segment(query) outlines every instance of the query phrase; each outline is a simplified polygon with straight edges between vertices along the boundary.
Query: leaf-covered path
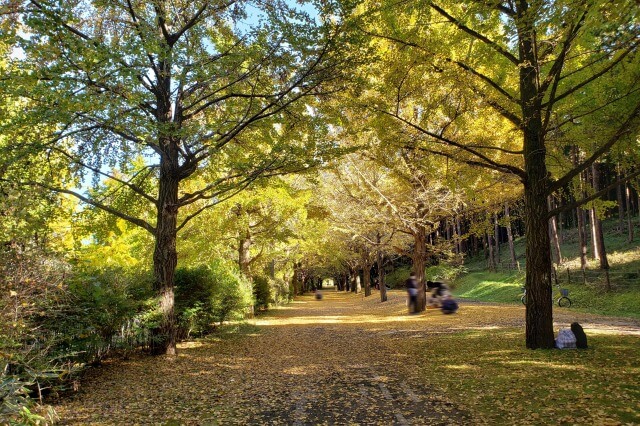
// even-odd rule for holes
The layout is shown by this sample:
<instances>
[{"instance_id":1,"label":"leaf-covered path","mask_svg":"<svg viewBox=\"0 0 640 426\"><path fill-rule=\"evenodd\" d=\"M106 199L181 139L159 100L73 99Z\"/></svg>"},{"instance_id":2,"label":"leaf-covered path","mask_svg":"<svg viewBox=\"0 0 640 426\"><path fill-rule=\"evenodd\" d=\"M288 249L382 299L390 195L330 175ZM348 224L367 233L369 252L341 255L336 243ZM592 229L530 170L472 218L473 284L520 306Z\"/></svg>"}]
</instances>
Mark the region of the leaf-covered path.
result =
<instances>
[{"instance_id":1,"label":"leaf-covered path","mask_svg":"<svg viewBox=\"0 0 640 426\"><path fill-rule=\"evenodd\" d=\"M79 393L55 407L63 424L81 424L246 425L422 425L483 423L480 419L451 403L437 390L438 386L416 372L412 342L436 333L448 333L465 329L520 326L523 320L523 307L465 304L458 314L446 316L435 310L414 316L407 316L403 292L390 292L390 302L381 304L377 295L364 299L359 295L325 292L324 300L318 301L309 296L301 297L288 306L273 311L252 321L256 326L254 332L184 344L177 358L172 360L162 357L138 357L125 361L112 361L95 370L83 383ZM638 323L612 325L632 333L638 332Z\"/></svg>"}]
</instances>

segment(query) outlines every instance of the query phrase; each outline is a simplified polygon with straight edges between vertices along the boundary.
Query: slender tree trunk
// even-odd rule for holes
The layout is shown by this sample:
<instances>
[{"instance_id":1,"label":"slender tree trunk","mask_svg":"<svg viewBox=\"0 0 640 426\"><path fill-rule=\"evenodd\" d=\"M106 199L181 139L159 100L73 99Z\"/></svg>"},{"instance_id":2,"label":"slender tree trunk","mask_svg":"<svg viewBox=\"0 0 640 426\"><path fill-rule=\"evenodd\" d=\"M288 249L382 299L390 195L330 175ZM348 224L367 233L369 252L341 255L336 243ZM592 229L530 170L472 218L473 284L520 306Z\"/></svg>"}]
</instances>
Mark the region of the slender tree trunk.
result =
<instances>
[{"instance_id":1,"label":"slender tree trunk","mask_svg":"<svg viewBox=\"0 0 640 426\"><path fill-rule=\"evenodd\" d=\"M494 254L494 248L491 236L487 231L486 236L486 246L488 250L488 258L487 256L489 270L493 272L494 271L496 270L496 266Z\"/></svg>"},{"instance_id":2,"label":"slender tree trunk","mask_svg":"<svg viewBox=\"0 0 640 426\"><path fill-rule=\"evenodd\" d=\"M371 267L372 265L368 263L365 263L363 269L363 273L364 289L365 297L371 296Z\"/></svg>"},{"instance_id":3,"label":"slender tree trunk","mask_svg":"<svg viewBox=\"0 0 640 426\"><path fill-rule=\"evenodd\" d=\"M586 215L586 211L580 207L576 207L576 218L579 240L579 251L581 267L583 278L583 282L586 282L587 249ZM579 175L579 194L585 198L584 187L586 180L586 173L584 172ZM572 161L575 167L579 164L580 157L579 148L575 145L572 150Z\"/></svg>"},{"instance_id":4,"label":"slender tree trunk","mask_svg":"<svg viewBox=\"0 0 640 426\"><path fill-rule=\"evenodd\" d=\"M600 260L599 246L597 240L597 221L598 223L595 206L589 210L590 227L592 242L593 259Z\"/></svg>"},{"instance_id":5,"label":"slender tree trunk","mask_svg":"<svg viewBox=\"0 0 640 426\"><path fill-rule=\"evenodd\" d=\"M559 246L562 246L564 237L563 232L563 230L566 225L564 221L565 212L561 212L558 214L557 221L557 233L556 233ZM557 201L556 203L556 207L558 205Z\"/></svg>"},{"instance_id":6,"label":"slender tree trunk","mask_svg":"<svg viewBox=\"0 0 640 426\"><path fill-rule=\"evenodd\" d=\"M500 264L500 236L499 225L498 216L499 215L495 214L493 220L494 218L494 233L495 253L494 251L496 265Z\"/></svg>"},{"instance_id":7,"label":"slender tree trunk","mask_svg":"<svg viewBox=\"0 0 640 426\"><path fill-rule=\"evenodd\" d=\"M517 260L514 243L512 230L511 226L510 211L509 205L505 202L504 208L506 223L507 236L509 248L510 258L510 262L513 268L520 269Z\"/></svg>"},{"instance_id":8,"label":"slender tree trunk","mask_svg":"<svg viewBox=\"0 0 640 426\"><path fill-rule=\"evenodd\" d=\"M378 231L376 240L378 249L377 252L378 281L380 290L380 298L381 302L387 302L387 296L385 280L384 260L384 256L382 250L380 250L381 242L381 235Z\"/></svg>"},{"instance_id":9,"label":"slender tree trunk","mask_svg":"<svg viewBox=\"0 0 640 426\"><path fill-rule=\"evenodd\" d=\"M426 308L426 301L425 282L424 278L426 253L425 254L427 234L425 226L419 224L414 234L414 247L412 256L413 270L416 275L418 285L417 306L416 308L417 312L423 312Z\"/></svg>"},{"instance_id":10,"label":"slender tree trunk","mask_svg":"<svg viewBox=\"0 0 640 426\"><path fill-rule=\"evenodd\" d=\"M628 239L629 243L633 242L634 236L634 226L632 222L632 212L633 210L631 204L630 187L627 183L625 186L625 193L626 203L627 211L626 209L627 217Z\"/></svg>"},{"instance_id":11,"label":"slender tree trunk","mask_svg":"<svg viewBox=\"0 0 640 426\"><path fill-rule=\"evenodd\" d=\"M462 239L461 225L461 221L459 215L457 215L455 219L456 232L455 236L456 240L456 244L458 248L458 252L459 254L463 254L464 253L466 248Z\"/></svg>"},{"instance_id":12,"label":"slender tree trunk","mask_svg":"<svg viewBox=\"0 0 640 426\"><path fill-rule=\"evenodd\" d=\"M555 261L559 266L562 262L562 258L560 245L558 236L557 225L557 219L554 215L550 220L549 228L550 234L550 239L551 239L555 254ZM549 211L554 207L554 202L551 196L548 196L548 201Z\"/></svg>"},{"instance_id":13,"label":"slender tree trunk","mask_svg":"<svg viewBox=\"0 0 640 426\"><path fill-rule=\"evenodd\" d=\"M624 189L626 185L622 183L616 186L616 191L617 200L618 208L618 230L619 234L623 235L624 223L624 200L625 202L624 195ZM622 180L622 174L620 169L620 165L618 163L617 170L617 176L618 180Z\"/></svg>"},{"instance_id":14,"label":"slender tree trunk","mask_svg":"<svg viewBox=\"0 0 640 426\"><path fill-rule=\"evenodd\" d=\"M473 255L476 256L479 254L480 247L479 246L479 240L478 235L474 235L473 238Z\"/></svg>"},{"instance_id":15,"label":"slender tree trunk","mask_svg":"<svg viewBox=\"0 0 640 426\"><path fill-rule=\"evenodd\" d=\"M605 271L606 285L607 292L611 290L611 288L608 271L610 267L608 262L603 233L602 224L597 214L595 205L592 210L593 212L593 225L592 227L594 235L595 245L599 254L600 268ZM595 162L592 166L593 187L595 192L599 191L600 187L599 182L600 173L599 172L599 164Z\"/></svg>"},{"instance_id":16,"label":"slender tree trunk","mask_svg":"<svg viewBox=\"0 0 640 426\"><path fill-rule=\"evenodd\" d=\"M587 245L585 215L585 211L581 208L577 206L577 217L579 242L579 246L581 267L583 274L586 268L587 262Z\"/></svg>"}]
</instances>

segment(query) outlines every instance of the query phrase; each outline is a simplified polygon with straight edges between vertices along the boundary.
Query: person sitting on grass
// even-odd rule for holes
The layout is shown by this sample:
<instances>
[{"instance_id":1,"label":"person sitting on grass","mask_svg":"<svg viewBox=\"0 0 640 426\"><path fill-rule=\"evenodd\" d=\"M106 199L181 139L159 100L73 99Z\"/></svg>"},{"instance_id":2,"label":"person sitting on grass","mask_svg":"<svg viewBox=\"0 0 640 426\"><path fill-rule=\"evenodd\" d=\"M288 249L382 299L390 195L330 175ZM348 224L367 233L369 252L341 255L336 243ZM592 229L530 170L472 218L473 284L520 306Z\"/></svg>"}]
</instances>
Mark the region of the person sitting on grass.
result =
<instances>
[{"instance_id":1,"label":"person sitting on grass","mask_svg":"<svg viewBox=\"0 0 640 426\"><path fill-rule=\"evenodd\" d=\"M444 283L436 281L427 281L426 283L427 289L431 291L431 296L428 300L428 306L436 307L440 307L443 299L450 296L449 287Z\"/></svg>"},{"instance_id":2,"label":"person sitting on grass","mask_svg":"<svg viewBox=\"0 0 640 426\"><path fill-rule=\"evenodd\" d=\"M450 296L448 295L443 298L443 299L441 303L441 309L443 314L450 314L454 313L458 310L458 306L457 302Z\"/></svg>"}]
</instances>

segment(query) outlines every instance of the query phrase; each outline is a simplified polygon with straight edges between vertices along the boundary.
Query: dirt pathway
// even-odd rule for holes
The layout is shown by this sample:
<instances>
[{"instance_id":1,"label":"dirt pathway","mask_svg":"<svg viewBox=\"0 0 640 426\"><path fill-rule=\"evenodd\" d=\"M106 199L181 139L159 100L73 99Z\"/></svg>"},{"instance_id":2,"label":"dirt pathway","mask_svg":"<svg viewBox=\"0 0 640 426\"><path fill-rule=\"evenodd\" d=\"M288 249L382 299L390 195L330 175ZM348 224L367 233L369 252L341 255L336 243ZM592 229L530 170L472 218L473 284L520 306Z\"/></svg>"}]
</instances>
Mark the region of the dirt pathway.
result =
<instances>
[{"instance_id":1,"label":"dirt pathway","mask_svg":"<svg viewBox=\"0 0 640 426\"><path fill-rule=\"evenodd\" d=\"M459 314L447 317L434 310L415 316L407 316L403 292L391 292L389 303L381 304L377 295L364 299L359 295L326 292L323 301L316 301L310 296L300 298L290 305L273 311L252 321L257 326L254 334L183 344L177 359L141 357L125 361L110 362L91 373L75 396L55 406L63 424L262 425L420 425L475 424L477 419L452 404L429 383L427 378L418 378L413 370L411 357L401 349L397 339L421 338L431 333L448 333L463 329L513 327L523 324L523 307L465 303ZM633 321L617 325L594 316L576 318L573 313L560 312L556 317L558 322L584 321L586 328L617 327L624 332L640 334L640 324ZM496 316L484 313L500 309L500 321L496 324Z\"/></svg>"}]
</instances>

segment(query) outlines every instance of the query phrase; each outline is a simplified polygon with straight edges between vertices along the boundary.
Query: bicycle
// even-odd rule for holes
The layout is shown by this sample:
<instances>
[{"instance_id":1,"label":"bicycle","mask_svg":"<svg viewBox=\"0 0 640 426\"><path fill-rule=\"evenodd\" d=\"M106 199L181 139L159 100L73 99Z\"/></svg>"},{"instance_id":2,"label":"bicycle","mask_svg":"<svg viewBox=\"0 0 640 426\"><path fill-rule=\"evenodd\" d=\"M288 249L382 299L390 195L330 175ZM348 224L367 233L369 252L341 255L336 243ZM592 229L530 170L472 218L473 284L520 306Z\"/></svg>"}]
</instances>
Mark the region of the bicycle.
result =
<instances>
[{"instance_id":1,"label":"bicycle","mask_svg":"<svg viewBox=\"0 0 640 426\"><path fill-rule=\"evenodd\" d=\"M558 292L555 293L556 299L552 293L552 303L557 303L559 307L567 307L565 308L571 307L572 303L571 299L568 297L569 291L568 289L561 288L558 286L554 286L557 288ZM521 297L521 301L523 305L526 305L526 287L520 287L523 294Z\"/></svg>"}]
</instances>

